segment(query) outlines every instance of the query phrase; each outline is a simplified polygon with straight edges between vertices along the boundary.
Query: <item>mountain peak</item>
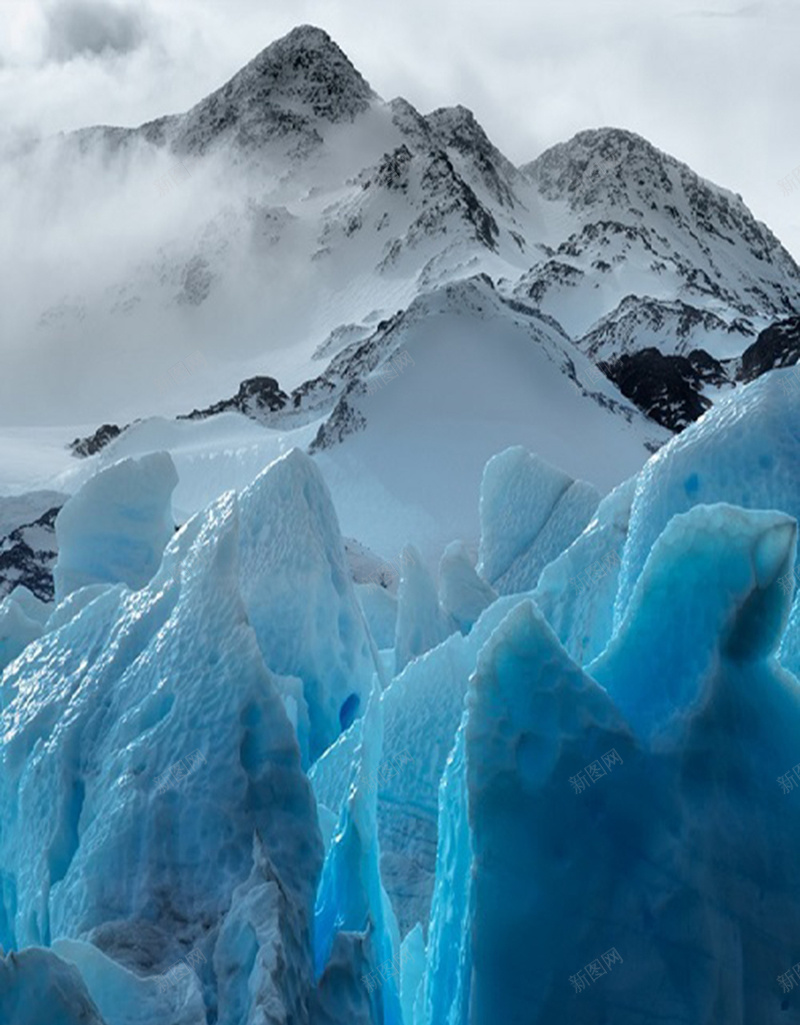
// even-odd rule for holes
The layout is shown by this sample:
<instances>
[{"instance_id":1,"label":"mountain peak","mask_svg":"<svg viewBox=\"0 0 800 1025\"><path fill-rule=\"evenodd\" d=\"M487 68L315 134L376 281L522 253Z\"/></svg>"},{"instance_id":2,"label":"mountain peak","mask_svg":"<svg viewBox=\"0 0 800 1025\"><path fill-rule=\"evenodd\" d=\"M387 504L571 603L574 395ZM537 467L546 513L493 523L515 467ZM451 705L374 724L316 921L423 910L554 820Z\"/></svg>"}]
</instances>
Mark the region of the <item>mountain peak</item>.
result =
<instances>
[{"instance_id":1,"label":"mountain peak","mask_svg":"<svg viewBox=\"0 0 800 1025\"><path fill-rule=\"evenodd\" d=\"M377 96L344 53L324 30L303 24L265 48L226 83L178 119L174 145L179 152L201 153L222 139L244 150L253 150L275 139L294 139L294 152L302 155L320 143L324 134L324 125L353 120L366 109Z\"/></svg>"},{"instance_id":2,"label":"mountain peak","mask_svg":"<svg viewBox=\"0 0 800 1025\"><path fill-rule=\"evenodd\" d=\"M556 193L568 192L572 201L588 191L593 200L599 189L606 199L629 201L625 184L651 179L648 183L667 192L672 191L672 184L666 170L669 165L679 169L682 165L659 150L645 138L624 129L604 127L581 131L566 142L553 146L532 162L522 168L523 172L538 183L544 194L554 199Z\"/></svg>"},{"instance_id":3,"label":"mountain peak","mask_svg":"<svg viewBox=\"0 0 800 1025\"><path fill-rule=\"evenodd\" d=\"M324 30L310 25L301 25L267 47L239 72L222 90L226 93L255 92L258 97L272 104L332 121L350 119L364 110L375 96L369 85L341 49Z\"/></svg>"},{"instance_id":4,"label":"mountain peak","mask_svg":"<svg viewBox=\"0 0 800 1025\"><path fill-rule=\"evenodd\" d=\"M291 30L272 45L283 45L311 49L326 49L331 47L338 50L338 47L327 32L317 26L309 24L302 24Z\"/></svg>"}]
</instances>

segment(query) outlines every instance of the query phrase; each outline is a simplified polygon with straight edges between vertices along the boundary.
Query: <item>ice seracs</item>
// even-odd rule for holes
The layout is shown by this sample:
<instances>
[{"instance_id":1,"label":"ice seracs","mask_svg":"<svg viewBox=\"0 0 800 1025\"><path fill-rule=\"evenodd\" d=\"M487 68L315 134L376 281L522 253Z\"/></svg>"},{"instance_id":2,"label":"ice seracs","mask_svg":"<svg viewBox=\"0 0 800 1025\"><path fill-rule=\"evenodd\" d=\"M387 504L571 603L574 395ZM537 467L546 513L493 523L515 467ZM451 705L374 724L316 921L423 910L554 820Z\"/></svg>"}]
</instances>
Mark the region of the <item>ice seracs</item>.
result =
<instances>
[{"instance_id":1,"label":"ice seracs","mask_svg":"<svg viewBox=\"0 0 800 1025\"><path fill-rule=\"evenodd\" d=\"M478 571L500 593L506 594L530 590L535 586L542 569L572 542L588 523L600 498L594 487L571 478L521 447L514 447L490 459L484 471L480 496L481 534Z\"/></svg>"},{"instance_id":2,"label":"ice seracs","mask_svg":"<svg viewBox=\"0 0 800 1025\"><path fill-rule=\"evenodd\" d=\"M419 551L413 546L408 546L403 550L402 561L403 567L398 594L398 605L395 644L395 675L399 674L408 662L440 644L454 629L454 625L439 604L436 586L425 566Z\"/></svg>"},{"instance_id":3,"label":"ice seracs","mask_svg":"<svg viewBox=\"0 0 800 1025\"><path fill-rule=\"evenodd\" d=\"M25 587L17 587L6 597L0 601L0 672L35 639L41 635L47 614L47 607L40 603Z\"/></svg>"},{"instance_id":4,"label":"ice seracs","mask_svg":"<svg viewBox=\"0 0 800 1025\"><path fill-rule=\"evenodd\" d=\"M349 572L336 514L327 488L313 460L294 449L270 465L240 496L241 528L242 596L265 662L276 673L301 679L310 725L308 756L314 761L364 709L376 666L370 639Z\"/></svg>"},{"instance_id":5,"label":"ice seracs","mask_svg":"<svg viewBox=\"0 0 800 1025\"><path fill-rule=\"evenodd\" d=\"M586 665L604 649L612 634L614 618L613 611L621 563L637 481L635 477L622 484L603 499L591 521L575 541L544 569L534 592L536 603L572 658L580 665Z\"/></svg>"},{"instance_id":6,"label":"ice seracs","mask_svg":"<svg viewBox=\"0 0 800 1025\"><path fill-rule=\"evenodd\" d=\"M357 750L351 785L341 809L339 823L325 860L315 911L315 963L317 976L323 975L339 935L349 933L364 945L353 948L362 951L352 970L368 969L365 988L377 1019L389 1025L402 1025L399 997L399 971L394 963L400 947L396 921L381 881L377 810L377 782L383 743L383 711L377 687L372 692L362 724L360 745ZM389 963L395 970L385 975L378 970ZM341 940L338 954L341 959Z\"/></svg>"},{"instance_id":7,"label":"ice seracs","mask_svg":"<svg viewBox=\"0 0 800 1025\"><path fill-rule=\"evenodd\" d=\"M65 937L88 939L118 962L146 975L158 974L197 949L204 957L195 967L205 989L217 952L223 965L236 930L219 935L228 912L243 916L244 895L232 902L234 891L253 874L253 835L257 830L282 896L269 905L274 913L264 961L278 956L295 967L278 975L262 969L258 977L259 1000L268 1005L294 1007L296 978L311 973L310 949L297 939L309 925L322 853L312 795L301 766L298 743L274 679L264 662L240 594L239 516L235 497L228 495L185 527L170 543L157 578L136 593L121 584L105 591L64 625L27 648L24 660L3 674L3 800L18 827L0 836L3 862L16 894L13 902L4 901L0 924L3 944L21 946ZM250 966L234 959L244 978L228 982L233 993L247 989Z\"/></svg>"},{"instance_id":8,"label":"ice seracs","mask_svg":"<svg viewBox=\"0 0 800 1025\"><path fill-rule=\"evenodd\" d=\"M727 503L754 509L775 509L800 518L800 496L795 483L800 473L800 447L797 442L800 425L800 411L792 393L791 370L775 370L733 393L667 445L641 470L630 516L629 538L623 557L615 609L615 624L621 621L643 567L656 540L672 517L699 504Z\"/></svg>"},{"instance_id":9,"label":"ice seracs","mask_svg":"<svg viewBox=\"0 0 800 1025\"><path fill-rule=\"evenodd\" d=\"M423 1022L469 1021L488 1025L499 1014L509 1022L543 1025L563 1021L573 960L605 939L604 905L616 870L604 858L595 864L594 845L601 847L615 836L630 835L635 813L610 780L589 795L590 809L570 795L569 778L612 749L627 761L634 739L607 695L572 663L533 603L525 600L507 615L481 653L468 690L466 715L440 791L440 846L431 922L434 956L429 962Z\"/></svg>"},{"instance_id":10,"label":"ice seracs","mask_svg":"<svg viewBox=\"0 0 800 1025\"><path fill-rule=\"evenodd\" d=\"M462 541L455 541L450 544L443 553L439 568L439 604L444 613L449 616L462 633L468 633L486 607L496 600L497 595L493 588L478 575L466 546Z\"/></svg>"},{"instance_id":11,"label":"ice seracs","mask_svg":"<svg viewBox=\"0 0 800 1025\"><path fill-rule=\"evenodd\" d=\"M745 665L763 660L776 649L787 623L790 597L780 586L780 580L793 569L796 551L797 521L783 513L743 509L722 503L695 507L686 513L674 516L654 545L632 595L624 619L605 651L587 669L604 686L640 735L647 738L681 729L684 717L700 713L714 694L712 686L728 662Z\"/></svg>"},{"instance_id":12,"label":"ice seracs","mask_svg":"<svg viewBox=\"0 0 800 1025\"><path fill-rule=\"evenodd\" d=\"M797 537L793 410L776 398L781 371L751 384L661 451L640 474L603 499L521 447L500 452L487 466L482 497L481 568L513 592L502 596L473 567L469 544L447 546L437 590L419 549L403 552L396 632L388 630L396 599L377 584L354 583L377 559L340 533L334 504L316 461L296 449L272 462L242 491L225 493L171 536L154 577L134 589L119 573L71 591L54 611L20 589L5 604L32 635L15 634L19 650L0 676L0 855L6 880L0 896L0 944L17 949L47 946L40 989L69 976L61 995L94 1003L103 1025L202 1025L212 1011L220 1025L289 1020L318 1025L494 1025L498 1016L521 1025L563 1025L564 1020L637 1025L658 1005L674 1021L781 1023L792 997L769 985L793 964L800 883L792 838L800 833L790 780L800 726L800 684L775 658L789 615ZM95 531L110 477L77 494ZM153 486L164 511L170 464L161 456ZM123 462L104 472L129 481L132 467ZM181 989L162 989L177 964ZM14 975L14 993L28 993L28 981Z\"/></svg>"}]
</instances>

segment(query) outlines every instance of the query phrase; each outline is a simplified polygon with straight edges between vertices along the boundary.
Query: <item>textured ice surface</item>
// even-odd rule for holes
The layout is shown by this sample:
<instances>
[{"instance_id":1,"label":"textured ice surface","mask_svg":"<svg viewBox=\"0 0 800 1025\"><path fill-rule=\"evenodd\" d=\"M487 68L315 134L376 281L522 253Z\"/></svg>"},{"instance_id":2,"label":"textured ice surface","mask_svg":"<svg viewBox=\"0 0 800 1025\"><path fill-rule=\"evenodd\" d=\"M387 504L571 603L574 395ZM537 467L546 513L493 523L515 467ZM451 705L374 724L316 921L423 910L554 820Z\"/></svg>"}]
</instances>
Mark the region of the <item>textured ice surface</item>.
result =
<instances>
[{"instance_id":1,"label":"textured ice surface","mask_svg":"<svg viewBox=\"0 0 800 1025\"><path fill-rule=\"evenodd\" d=\"M28 644L41 635L43 627L41 609L48 609L23 587L17 587L6 597L0 601L0 673L15 658L21 653Z\"/></svg>"},{"instance_id":2,"label":"textured ice surface","mask_svg":"<svg viewBox=\"0 0 800 1025\"><path fill-rule=\"evenodd\" d=\"M272 463L240 496L241 524L241 589L248 616L266 663L274 672L301 678L310 719L310 756L314 760L362 710L376 669L364 620L347 566L336 514L326 487L313 460L296 449Z\"/></svg>"},{"instance_id":3,"label":"textured ice surface","mask_svg":"<svg viewBox=\"0 0 800 1025\"><path fill-rule=\"evenodd\" d=\"M230 908L224 919L214 953L213 966L217 981L218 1025L236 1025L250 1021L267 1023L305 1020L313 988L309 953L311 945L310 922L306 907L298 904L284 886L265 845L257 832L254 838L253 865L250 877L234 891Z\"/></svg>"},{"instance_id":4,"label":"textured ice surface","mask_svg":"<svg viewBox=\"0 0 800 1025\"><path fill-rule=\"evenodd\" d=\"M380 764L383 739L383 711L378 690L373 690L362 725L361 741L356 752L352 786L343 805L338 826L325 860L315 911L315 964L317 975L322 975L331 958L337 936L342 933L364 937L359 958L352 966L353 979L359 971L371 976L379 966L392 961L400 946L396 922L381 881L377 818L377 793L375 785ZM402 1025L398 980L391 975L374 987L368 986L376 1020L389 1025ZM339 950L337 971L344 971Z\"/></svg>"},{"instance_id":5,"label":"textured ice surface","mask_svg":"<svg viewBox=\"0 0 800 1025\"><path fill-rule=\"evenodd\" d=\"M440 852L431 921L432 953L426 987L424 1025L440 1022L489 1024L498 1020L519 1025L602 1020L564 1014L572 965L604 916L604 908L613 907L614 879L623 866L609 863L601 846L593 858L590 841L594 822L613 835L630 837L635 814L610 787L597 793L606 798L593 816L569 793L568 776L613 747L627 759L633 740L608 697L569 658L534 605L526 600L509 614L481 654L469 689L466 719L441 791ZM592 900L584 905L590 884Z\"/></svg>"},{"instance_id":6,"label":"textured ice surface","mask_svg":"<svg viewBox=\"0 0 800 1025\"><path fill-rule=\"evenodd\" d=\"M10 953L4 958L0 955L0 1021L9 1025L117 1025L102 1018L96 1005L90 997L79 973L73 965L66 963L49 950L32 948L17 953Z\"/></svg>"},{"instance_id":7,"label":"textured ice surface","mask_svg":"<svg viewBox=\"0 0 800 1025\"><path fill-rule=\"evenodd\" d=\"M93 476L66 504L55 520L59 554L54 571L56 600L60 601L78 588L91 584L123 582L135 589L144 586L158 570L164 548L175 530L171 510L171 496L178 479L172 460L167 453L153 453L138 460L126 459Z\"/></svg>"},{"instance_id":8,"label":"textured ice surface","mask_svg":"<svg viewBox=\"0 0 800 1025\"><path fill-rule=\"evenodd\" d=\"M465 719L463 719L444 770L439 791L439 841L437 845L435 885L430 910L430 923L425 970L416 995L413 1018L415 1025L442 1022L446 1025L465 1025L469 1020L469 991L472 960L470 925L472 915L470 878L472 855L465 773Z\"/></svg>"},{"instance_id":9,"label":"textured ice surface","mask_svg":"<svg viewBox=\"0 0 800 1025\"><path fill-rule=\"evenodd\" d=\"M440 607L435 583L422 561L421 554L411 545L403 551L403 565L399 589L395 644L395 672L399 674L409 662L440 644L456 627Z\"/></svg>"},{"instance_id":10,"label":"textured ice surface","mask_svg":"<svg viewBox=\"0 0 800 1025\"><path fill-rule=\"evenodd\" d=\"M756 434L740 430L737 410L723 406L694 428L694 443L675 444L595 508L596 494L518 448L503 453L486 469L482 561L512 593L500 596L473 567L467 545L450 544L440 566L439 594L417 551L405 550L399 600L371 584L354 587L332 502L314 462L295 450L269 466L239 495L227 493L171 537L156 575L142 583L112 571L68 595L51 614L22 591L0 608L19 652L0 677L0 943L14 947L52 944L62 961L31 950L30 979L0 964L15 994L57 986L72 1025L75 1000L94 1001L97 1025L528 1025L639 1025L657 1018L667 1025L781 1025L800 1005L773 981L796 964L800 914L799 813L777 782L800 760L800 685L773 658L789 616L796 538L792 440L773 419L770 388L742 390ZM108 485L75 496L99 520ZM629 590L612 629L621 558ZM781 481L755 473L771 451ZM193 962L166 991L161 973ZM715 500L716 491L739 495L739 505ZM792 619L783 652L790 663ZM86 555L81 539L66 551Z\"/></svg>"},{"instance_id":11,"label":"textured ice surface","mask_svg":"<svg viewBox=\"0 0 800 1025\"><path fill-rule=\"evenodd\" d=\"M435 866L439 783L461 719L469 675L474 671L478 652L510 609L526 596L501 597L484 612L467 637L455 632L436 648L408 665L383 694L384 736L383 753L377 779L379 836L383 882L392 901L402 937L419 922L427 927ZM311 778L318 801L330 809L339 809L346 798L351 780L351 769L360 740L361 722L356 722L312 768Z\"/></svg>"},{"instance_id":12,"label":"textured ice surface","mask_svg":"<svg viewBox=\"0 0 800 1025\"><path fill-rule=\"evenodd\" d=\"M206 957L197 972L207 988L216 956L233 966L226 981L231 993L241 992L254 970L264 1002L293 1012L299 976L306 979L304 1000L312 983L310 949L296 944L297 929L309 928L322 850L310 788L302 771L297 742L275 682L264 663L240 593L239 507L234 496L226 496L178 533L168 547L160 571L151 583L133 594L122 584L103 593L60 628L33 643L2 678L2 800L6 815L0 850L5 875L0 928L0 943L17 946L49 942L61 935L90 940L116 960L147 975L161 972L196 948ZM270 949L253 965L228 954L231 933L221 929L227 914L246 915L234 893L253 875L253 835L257 831L270 865L292 914L284 916L282 901L274 901L274 919L260 923ZM271 974L260 965L277 956L292 968ZM268 522L271 508L265 503L260 514Z\"/></svg>"},{"instance_id":13,"label":"textured ice surface","mask_svg":"<svg viewBox=\"0 0 800 1025\"><path fill-rule=\"evenodd\" d=\"M794 762L800 729L800 685L771 659L789 610L778 579L795 557L796 524L785 515L717 505L695 509L671 522L649 557L619 634L590 669L607 691L575 666L532 601L514 608L480 654L467 699L467 716L441 789L440 845L422 1025L468 1023L627 1025L654 1020L673 1023L761 1022L778 1025L797 1002L772 981L789 969L796 954L800 872L790 837L800 829L800 814L775 782ZM450 930L465 938L463 947L437 959Z\"/></svg>"},{"instance_id":14,"label":"textured ice surface","mask_svg":"<svg viewBox=\"0 0 800 1025\"><path fill-rule=\"evenodd\" d=\"M108 957L93 945L79 940L62 939L54 941L53 950L61 959L77 968L91 998L95 1003L106 1025L207 1025L201 986L197 975L191 972L171 977L169 986L161 985L157 978L142 978Z\"/></svg>"},{"instance_id":15,"label":"textured ice surface","mask_svg":"<svg viewBox=\"0 0 800 1025\"><path fill-rule=\"evenodd\" d=\"M776 649L787 622L789 601L778 581L794 564L797 522L782 513L747 510L723 504L697 507L673 518L657 541L638 580L624 622L602 655L587 668L606 688L641 736L653 737L682 728L682 719L701 710L712 695L721 659L747 663L763 659Z\"/></svg>"},{"instance_id":16,"label":"textured ice surface","mask_svg":"<svg viewBox=\"0 0 800 1025\"><path fill-rule=\"evenodd\" d=\"M627 536L629 516L637 478L631 478L603 499L592 520L577 539L544 569L534 592L535 600L571 657L580 664L587 664L604 649L611 635L613 626L613 610L623 549Z\"/></svg>"},{"instance_id":17,"label":"textured ice surface","mask_svg":"<svg viewBox=\"0 0 800 1025\"><path fill-rule=\"evenodd\" d=\"M395 639L397 616L397 599L387 588L375 583L356 584L356 592L370 632L379 650L393 648Z\"/></svg>"},{"instance_id":18,"label":"textured ice surface","mask_svg":"<svg viewBox=\"0 0 800 1025\"><path fill-rule=\"evenodd\" d=\"M615 622L619 624L651 548L671 517L696 505L726 502L748 508L776 509L800 518L800 410L792 386L792 368L770 372L729 396L660 450L641 470L631 513L629 539L620 573L620 587L615 612Z\"/></svg>"},{"instance_id":19,"label":"textured ice surface","mask_svg":"<svg viewBox=\"0 0 800 1025\"><path fill-rule=\"evenodd\" d=\"M462 633L468 633L486 607L496 600L497 595L493 588L477 574L464 542L455 541L451 543L444 551L439 568L439 601L444 614L449 616Z\"/></svg>"},{"instance_id":20,"label":"textured ice surface","mask_svg":"<svg viewBox=\"0 0 800 1025\"><path fill-rule=\"evenodd\" d=\"M788 600L776 582L795 557L796 524L781 514L717 505L697 508L673 521L652 550L621 631L592 669L605 691L572 662L533 603L525 602L512 611L481 653L468 695L468 712L441 789L440 843L423 1021L555 1025L561 1023L630 1025L652 1020L654 993L659 1022L781 1022L794 1002L770 982L790 968L796 947L800 875L787 833L799 828L800 816L774 781L792 766L800 723L800 686L769 660L788 615ZM448 934L467 939L442 957Z\"/></svg>"},{"instance_id":21,"label":"textured ice surface","mask_svg":"<svg viewBox=\"0 0 800 1025\"><path fill-rule=\"evenodd\" d=\"M570 544L588 523L601 497L593 486L571 478L521 447L513 447L490 459L485 467L480 496L481 536L478 572L501 594L519 593L534 588L543 568Z\"/></svg>"}]
</instances>

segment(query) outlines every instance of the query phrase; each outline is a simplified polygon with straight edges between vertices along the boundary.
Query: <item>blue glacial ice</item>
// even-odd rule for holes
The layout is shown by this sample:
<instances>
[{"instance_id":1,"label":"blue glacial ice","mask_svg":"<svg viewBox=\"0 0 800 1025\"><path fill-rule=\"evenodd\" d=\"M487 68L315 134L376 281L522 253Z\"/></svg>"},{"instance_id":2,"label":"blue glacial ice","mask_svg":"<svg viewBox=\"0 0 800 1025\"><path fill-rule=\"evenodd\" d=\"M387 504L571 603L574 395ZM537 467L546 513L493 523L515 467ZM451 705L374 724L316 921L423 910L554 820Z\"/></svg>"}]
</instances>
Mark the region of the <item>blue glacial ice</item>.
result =
<instances>
[{"instance_id":1,"label":"blue glacial ice","mask_svg":"<svg viewBox=\"0 0 800 1025\"><path fill-rule=\"evenodd\" d=\"M409 662L440 644L456 627L440 606L436 585L419 552L411 545L403 550L401 578L398 593L398 603L395 642L395 674L399 674Z\"/></svg>"},{"instance_id":2,"label":"blue glacial ice","mask_svg":"<svg viewBox=\"0 0 800 1025\"><path fill-rule=\"evenodd\" d=\"M158 570L164 548L175 530L170 501L179 477L168 453L153 453L137 460L128 459L101 471L87 481L59 512L55 524L59 555L54 571L56 602L88 584L123 582L134 589L144 586Z\"/></svg>"},{"instance_id":3,"label":"blue glacial ice","mask_svg":"<svg viewBox=\"0 0 800 1025\"><path fill-rule=\"evenodd\" d=\"M798 755L800 688L772 659L789 607L776 581L795 554L795 522L780 514L716 506L698 508L671 523L647 562L622 630L587 675L571 660L533 602L522 602L509 614L480 654L468 693L466 718L441 792L437 872L421 1025L439 1022L557 1025L562 1022L625 1025L653 1020L655 994L659 1022L779 1022L790 1005L774 981L791 967L797 949L800 879L794 848L800 817L776 784ZM677 636L698 656L675 662ZM672 580L676 599L665 606L660 587ZM460 767L461 789L451 776Z\"/></svg>"},{"instance_id":4,"label":"blue glacial ice","mask_svg":"<svg viewBox=\"0 0 800 1025\"><path fill-rule=\"evenodd\" d=\"M0 956L0 1021L9 1025L110 1025L102 1017L96 1004L92 1001L83 978L75 966L64 961L50 950L32 947L17 953L11 952L5 957Z\"/></svg>"},{"instance_id":5,"label":"blue glacial ice","mask_svg":"<svg viewBox=\"0 0 800 1025\"><path fill-rule=\"evenodd\" d=\"M793 391L785 387L793 368L768 373L747 386L736 390L699 420L671 440L646 465L638 476L615 611L615 624L620 622L651 548L672 517L699 504L727 503L753 509L776 509L800 519L800 412Z\"/></svg>"},{"instance_id":6,"label":"blue glacial ice","mask_svg":"<svg viewBox=\"0 0 800 1025\"><path fill-rule=\"evenodd\" d=\"M547 565L540 577L535 590L535 600L571 657L584 666L604 650L613 632L613 609L622 557L628 532L630 512L637 479L633 478L618 487L603 499L591 521L577 538L560 555Z\"/></svg>"},{"instance_id":7,"label":"blue glacial ice","mask_svg":"<svg viewBox=\"0 0 800 1025\"><path fill-rule=\"evenodd\" d=\"M0 672L21 653L34 640L41 636L46 619L48 607L41 602L23 586L18 586L0 602Z\"/></svg>"},{"instance_id":8,"label":"blue glacial ice","mask_svg":"<svg viewBox=\"0 0 800 1025\"><path fill-rule=\"evenodd\" d=\"M483 611L497 599L497 594L491 586L478 575L465 544L460 541L454 541L446 548L442 556L439 567L439 600L442 610L463 634L468 633Z\"/></svg>"},{"instance_id":9,"label":"blue glacial ice","mask_svg":"<svg viewBox=\"0 0 800 1025\"><path fill-rule=\"evenodd\" d=\"M465 544L450 544L440 562L438 584L415 550L407 549L399 599L351 579L333 503L313 460L295 451L270 464L243 492L225 494L174 533L170 505L175 472L167 456L116 464L87 484L65 507L57 606L51 610L18 590L0 604L0 946L0 1021L26 1025L600 1025L781 1025L800 1013L800 985L787 980L800 956L800 683L800 615L794 602L800 414L785 400L777 372L743 388L659 452L638 476L603 499L520 448L502 453L487 466L481 497L482 538L477 570Z\"/></svg>"},{"instance_id":10,"label":"blue glacial ice","mask_svg":"<svg viewBox=\"0 0 800 1025\"><path fill-rule=\"evenodd\" d=\"M575 539L589 522L601 498L593 486L574 479L518 445L498 454L487 462L482 479L479 504L481 528L478 573L501 594L517 593L533 589L542 570Z\"/></svg>"}]
</instances>

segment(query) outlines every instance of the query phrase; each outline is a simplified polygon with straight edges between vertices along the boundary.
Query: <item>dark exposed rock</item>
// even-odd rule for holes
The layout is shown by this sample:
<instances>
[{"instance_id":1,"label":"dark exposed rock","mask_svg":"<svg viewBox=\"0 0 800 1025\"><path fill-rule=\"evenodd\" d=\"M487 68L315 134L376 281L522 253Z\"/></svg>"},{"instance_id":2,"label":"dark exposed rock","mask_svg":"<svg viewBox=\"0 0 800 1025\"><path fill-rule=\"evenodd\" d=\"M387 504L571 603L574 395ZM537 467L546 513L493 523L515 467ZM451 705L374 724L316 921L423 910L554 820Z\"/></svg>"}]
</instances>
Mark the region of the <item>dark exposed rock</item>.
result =
<instances>
[{"instance_id":1,"label":"dark exposed rock","mask_svg":"<svg viewBox=\"0 0 800 1025\"><path fill-rule=\"evenodd\" d=\"M203 419L221 413L233 411L239 412L260 422L266 422L269 418L269 414L282 410L288 403L289 397L280 387L274 378L266 376L257 376L242 382L236 395L229 399L222 400L205 409L195 410L188 414L178 417L178 419Z\"/></svg>"},{"instance_id":2,"label":"dark exposed rock","mask_svg":"<svg viewBox=\"0 0 800 1025\"><path fill-rule=\"evenodd\" d=\"M62 506L57 506L48 510L33 522L19 526L0 541L0 598L4 597L20 585L24 586L43 602L51 602L54 597L53 569L57 559L57 546L54 523Z\"/></svg>"},{"instance_id":3,"label":"dark exposed rock","mask_svg":"<svg viewBox=\"0 0 800 1025\"><path fill-rule=\"evenodd\" d=\"M624 355L610 364L601 364L601 368L625 396L654 421L671 430L679 431L700 417L713 404L702 392L704 383L711 379L722 382L728 379L723 366L702 350L695 350L688 356L665 356L654 348L647 348L637 352Z\"/></svg>"},{"instance_id":4,"label":"dark exposed rock","mask_svg":"<svg viewBox=\"0 0 800 1025\"><path fill-rule=\"evenodd\" d=\"M333 412L326 422L320 427L316 436L309 446L309 452L313 453L330 447L340 442L347 436L364 429L367 423L366 418L347 401L347 397L343 397L336 406ZM361 392L366 392L365 386L357 385Z\"/></svg>"},{"instance_id":5,"label":"dark exposed rock","mask_svg":"<svg viewBox=\"0 0 800 1025\"><path fill-rule=\"evenodd\" d=\"M748 382L772 369L795 365L800 357L800 317L796 316L775 323L761 332L751 346L742 353L739 379L744 382Z\"/></svg>"},{"instance_id":6,"label":"dark exposed rock","mask_svg":"<svg viewBox=\"0 0 800 1025\"><path fill-rule=\"evenodd\" d=\"M91 436L84 438L77 438L67 446L76 457L86 457L96 454L111 441L122 433L124 429L115 424L104 424L95 431Z\"/></svg>"}]
</instances>

